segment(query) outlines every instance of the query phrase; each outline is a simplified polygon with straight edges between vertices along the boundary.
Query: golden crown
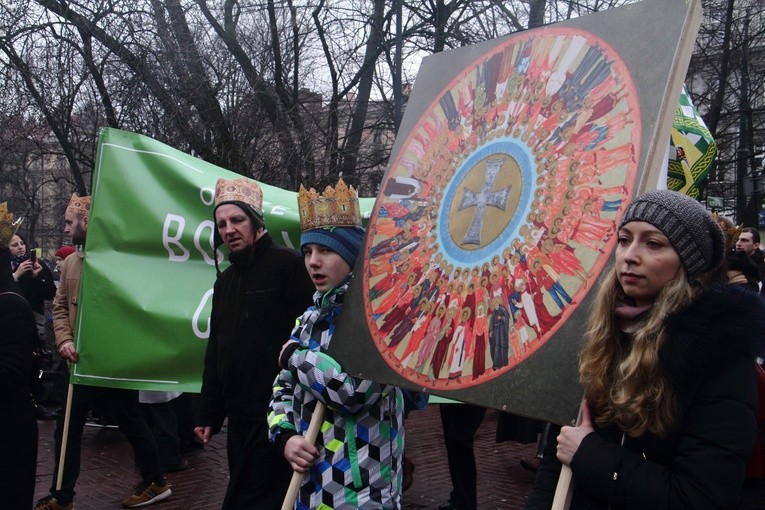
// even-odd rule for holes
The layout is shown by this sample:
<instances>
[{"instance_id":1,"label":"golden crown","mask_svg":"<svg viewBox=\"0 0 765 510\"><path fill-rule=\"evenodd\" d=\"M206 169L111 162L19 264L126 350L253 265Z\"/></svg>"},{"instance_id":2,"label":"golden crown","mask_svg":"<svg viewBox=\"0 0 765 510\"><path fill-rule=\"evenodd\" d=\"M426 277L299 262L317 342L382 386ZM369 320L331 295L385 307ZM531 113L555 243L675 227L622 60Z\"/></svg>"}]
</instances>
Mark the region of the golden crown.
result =
<instances>
[{"instance_id":1,"label":"golden crown","mask_svg":"<svg viewBox=\"0 0 765 510\"><path fill-rule=\"evenodd\" d=\"M735 225L729 218L719 215L716 211L712 215L724 233L725 239L726 251L731 251L735 250L735 246L740 234L743 230L743 224Z\"/></svg>"},{"instance_id":2,"label":"golden crown","mask_svg":"<svg viewBox=\"0 0 765 510\"><path fill-rule=\"evenodd\" d=\"M253 180L244 177L239 179L229 180L219 178L216 184L215 195L215 206L223 202L236 201L242 202L251 205L256 209L258 213L262 214L263 193L258 183Z\"/></svg>"},{"instance_id":3,"label":"golden crown","mask_svg":"<svg viewBox=\"0 0 765 510\"><path fill-rule=\"evenodd\" d=\"M7 202L0 203L0 246L7 247L9 244L12 238L16 233L23 220L22 218L15 219L13 214L8 211Z\"/></svg>"},{"instance_id":4,"label":"golden crown","mask_svg":"<svg viewBox=\"0 0 765 510\"><path fill-rule=\"evenodd\" d=\"M341 178L335 187L327 186L321 195L313 187L308 190L301 184L298 195L298 203L301 227L302 231L323 227L342 226L361 226L358 197L356 190L351 186L346 185Z\"/></svg>"},{"instance_id":5,"label":"golden crown","mask_svg":"<svg viewBox=\"0 0 765 510\"><path fill-rule=\"evenodd\" d=\"M91 196L79 196L75 193L72 193L70 200L66 209L66 213L76 214L83 216L88 216L91 205Z\"/></svg>"}]
</instances>

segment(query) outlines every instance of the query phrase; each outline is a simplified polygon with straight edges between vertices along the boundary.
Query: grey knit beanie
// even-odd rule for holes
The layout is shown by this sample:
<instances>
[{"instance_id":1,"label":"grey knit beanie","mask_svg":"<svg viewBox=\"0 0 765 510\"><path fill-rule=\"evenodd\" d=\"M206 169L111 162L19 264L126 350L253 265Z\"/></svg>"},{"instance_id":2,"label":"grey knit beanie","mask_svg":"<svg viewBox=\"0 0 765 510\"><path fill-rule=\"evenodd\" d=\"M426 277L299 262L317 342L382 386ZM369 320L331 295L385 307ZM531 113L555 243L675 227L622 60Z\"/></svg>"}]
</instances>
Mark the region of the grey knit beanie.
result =
<instances>
[{"instance_id":1,"label":"grey knit beanie","mask_svg":"<svg viewBox=\"0 0 765 510\"><path fill-rule=\"evenodd\" d=\"M667 237L680 258L688 277L692 278L716 268L723 261L725 241L722 230L709 212L696 200L684 194L667 190L658 190L646 193L638 197L627 207L620 223L619 228L632 221L643 221L649 223L660 230Z\"/></svg>"}]
</instances>

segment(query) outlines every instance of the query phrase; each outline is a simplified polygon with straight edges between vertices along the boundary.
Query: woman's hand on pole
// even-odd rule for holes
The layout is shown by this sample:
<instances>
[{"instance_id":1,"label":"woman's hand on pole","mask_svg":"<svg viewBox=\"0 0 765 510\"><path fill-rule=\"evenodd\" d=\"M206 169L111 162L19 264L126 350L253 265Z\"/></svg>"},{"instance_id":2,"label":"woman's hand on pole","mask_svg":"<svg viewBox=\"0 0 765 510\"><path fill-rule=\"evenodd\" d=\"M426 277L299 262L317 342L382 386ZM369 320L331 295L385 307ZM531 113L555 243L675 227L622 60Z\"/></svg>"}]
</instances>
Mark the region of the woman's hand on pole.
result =
<instances>
[{"instance_id":1,"label":"woman's hand on pole","mask_svg":"<svg viewBox=\"0 0 765 510\"><path fill-rule=\"evenodd\" d=\"M562 463L569 466L584 437L593 432L594 430L588 405L585 400L582 404L582 412L580 424L574 427L566 426L562 427L558 437L557 456L558 460Z\"/></svg>"}]
</instances>

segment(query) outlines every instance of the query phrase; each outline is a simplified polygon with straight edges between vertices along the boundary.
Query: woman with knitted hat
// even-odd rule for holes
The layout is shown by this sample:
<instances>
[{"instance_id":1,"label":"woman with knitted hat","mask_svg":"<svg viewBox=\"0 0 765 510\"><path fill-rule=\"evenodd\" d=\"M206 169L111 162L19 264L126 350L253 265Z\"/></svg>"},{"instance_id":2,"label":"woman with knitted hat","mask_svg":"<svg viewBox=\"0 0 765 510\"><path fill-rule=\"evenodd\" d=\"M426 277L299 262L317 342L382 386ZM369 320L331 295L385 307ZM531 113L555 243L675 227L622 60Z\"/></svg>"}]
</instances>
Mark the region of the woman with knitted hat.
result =
<instances>
[{"instance_id":1,"label":"woman with knitted hat","mask_svg":"<svg viewBox=\"0 0 765 510\"><path fill-rule=\"evenodd\" d=\"M649 192L637 198L627 208L620 223L613 269L599 290L580 357L579 371L585 397L579 426L562 427L556 441L552 441L537 474L526 508L550 508L561 463L571 467L574 487L571 509L644 508L734 508L743 483L745 467L754 447L757 401L753 360L763 352L762 332L765 328L765 305L757 294L737 285L702 286L698 280L721 263L724 255L724 235L710 214L693 198L667 190Z\"/></svg>"},{"instance_id":2,"label":"woman with knitted hat","mask_svg":"<svg viewBox=\"0 0 765 510\"><path fill-rule=\"evenodd\" d=\"M341 180L334 190L329 186L322 196L301 187L299 195L302 234L301 244L305 265L315 285L314 304L299 318L289 341L283 346L279 359L282 370L276 380L268 416L271 440L278 445L295 471L304 474L297 498L296 509L324 508L329 509L349 508L391 509L401 508L404 403L402 391L398 388L350 376L335 359L327 354L356 259L362 245L364 232L361 228L355 191ZM320 404L327 406L315 445L302 435Z\"/></svg>"}]
</instances>

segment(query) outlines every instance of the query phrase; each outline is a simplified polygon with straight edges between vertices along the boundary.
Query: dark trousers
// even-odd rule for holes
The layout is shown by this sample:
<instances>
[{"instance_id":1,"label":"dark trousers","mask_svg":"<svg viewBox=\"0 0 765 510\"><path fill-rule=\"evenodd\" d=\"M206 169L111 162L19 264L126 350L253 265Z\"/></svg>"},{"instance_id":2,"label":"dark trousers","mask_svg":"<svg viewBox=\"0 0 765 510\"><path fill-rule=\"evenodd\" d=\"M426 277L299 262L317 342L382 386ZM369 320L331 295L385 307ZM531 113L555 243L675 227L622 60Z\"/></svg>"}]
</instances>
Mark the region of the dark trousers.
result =
<instances>
[{"instance_id":1,"label":"dark trousers","mask_svg":"<svg viewBox=\"0 0 765 510\"><path fill-rule=\"evenodd\" d=\"M193 431L195 426L194 418L200 399L200 394L184 393L170 402L174 409L178 425L178 432L181 448L188 447L196 447L201 448L202 444L198 442Z\"/></svg>"},{"instance_id":2,"label":"dark trousers","mask_svg":"<svg viewBox=\"0 0 765 510\"><path fill-rule=\"evenodd\" d=\"M268 438L268 427L266 421L239 421L228 419L227 449L230 479L222 510L259 510L280 509L282 505L292 474L292 470L280 451Z\"/></svg>"},{"instance_id":3,"label":"dark trousers","mask_svg":"<svg viewBox=\"0 0 765 510\"><path fill-rule=\"evenodd\" d=\"M55 441L55 468L50 492L58 500L64 503L71 501L75 495L74 489L80 470L82 435L91 402L97 394L103 393L113 408L115 418L121 432L126 436L132 447L143 480L147 482L162 482L164 478L158 456L156 443L140 409L137 390L102 388L74 384L73 389L69 429L61 490L56 490L56 485L63 432L63 417L58 419L54 435Z\"/></svg>"},{"instance_id":4,"label":"dark trousers","mask_svg":"<svg viewBox=\"0 0 765 510\"><path fill-rule=\"evenodd\" d=\"M450 500L455 509L463 510L477 510L477 472L474 451L474 436L481 424L487 408L466 404L440 404L440 411L452 488L450 495Z\"/></svg>"},{"instance_id":5,"label":"dark trousers","mask_svg":"<svg viewBox=\"0 0 765 510\"><path fill-rule=\"evenodd\" d=\"M181 463L181 459L179 450L180 442L178 431L178 420L172 402L164 402L162 403L140 404L145 419L155 439L159 456L161 467L170 469Z\"/></svg>"},{"instance_id":6,"label":"dark trousers","mask_svg":"<svg viewBox=\"0 0 765 510\"><path fill-rule=\"evenodd\" d=\"M5 387L3 391L3 405L4 417L0 422L0 488L1 508L9 510L28 510L33 503L37 462L38 438L38 430L35 411L28 392L24 389Z\"/></svg>"}]
</instances>

